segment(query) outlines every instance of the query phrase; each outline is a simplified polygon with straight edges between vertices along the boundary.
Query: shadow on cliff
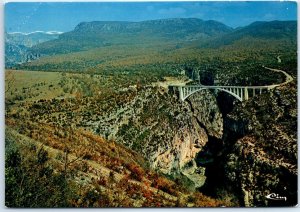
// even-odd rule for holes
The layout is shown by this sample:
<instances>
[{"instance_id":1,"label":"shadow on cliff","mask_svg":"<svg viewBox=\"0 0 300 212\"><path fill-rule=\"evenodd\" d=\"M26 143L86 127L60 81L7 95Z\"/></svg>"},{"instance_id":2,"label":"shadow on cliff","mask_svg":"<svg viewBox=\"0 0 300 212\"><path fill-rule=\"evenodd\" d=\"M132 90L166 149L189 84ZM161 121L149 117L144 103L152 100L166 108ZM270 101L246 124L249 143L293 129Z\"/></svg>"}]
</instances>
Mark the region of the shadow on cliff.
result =
<instances>
[{"instance_id":1,"label":"shadow on cliff","mask_svg":"<svg viewBox=\"0 0 300 212\"><path fill-rule=\"evenodd\" d=\"M232 132L232 127L227 125L231 123L226 118L227 114L231 112L234 108L235 98L224 92L219 92L217 98L217 102L219 109L222 114L223 120L223 133L222 140L208 135L208 143L204 146L202 151L197 154L196 159L197 165L201 166L206 168L205 175L207 180L203 186L198 190L205 194L215 198L229 198L233 201L239 204L242 202L239 198L240 196L239 191L235 190L235 187L226 182L226 178L225 175L226 171L224 167L226 162L226 158L228 153L236 141L243 136L239 133Z\"/></svg>"}]
</instances>

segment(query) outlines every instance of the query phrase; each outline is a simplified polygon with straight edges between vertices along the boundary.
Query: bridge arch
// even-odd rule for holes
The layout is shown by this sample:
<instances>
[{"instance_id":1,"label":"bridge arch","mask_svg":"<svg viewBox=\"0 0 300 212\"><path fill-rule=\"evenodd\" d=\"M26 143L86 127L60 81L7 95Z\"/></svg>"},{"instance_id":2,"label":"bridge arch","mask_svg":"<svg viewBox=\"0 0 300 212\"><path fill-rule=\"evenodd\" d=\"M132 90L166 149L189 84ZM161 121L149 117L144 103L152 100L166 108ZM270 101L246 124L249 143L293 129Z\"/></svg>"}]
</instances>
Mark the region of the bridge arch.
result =
<instances>
[{"instance_id":1,"label":"bridge arch","mask_svg":"<svg viewBox=\"0 0 300 212\"><path fill-rule=\"evenodd\" d=\"M267 90L273 89L276 87L284 85L292 81L293 81L293 77L284 71L277 69L273 69L263 66L263 67L267 69L275 72L279 72L283 73L286 77L286 78L285 82L279 84L275 84L262 86L213 86L215 85L208 86L199 84L199 85L177 85L173 86L179 88L179 94L180 100L185 101L187 98L195 93L205 89L211 89L216 90L223 91L231 95L240 101L248 100L250 98L248 97L253 97L257 95L257 93L262 94L262 91ZM250 94L249 96L249 92L251 92Z\"/></svg>"},{"instance_id":2,"label":"bridge arch","mask_svg":"<svg viewBox=\"0 0 300 212\"><path fill-rule=\"evenodd\" d=\"M221 88L217 88L218 90L223 91L233 96L237 99L242 102L243 100L241 97L234 93L225 89Z\"/></svg>"},{"instance_id":3,"label":"bridge arch","mask_svg":"<svg viewBox=\"0 0 300 212\"><path fill-rule=\"evenodd\" d=\"M212 90L217 90L225 92L233 96L237 99L242 102L244 100L241 97L234 93L230 91L223 88L215 88L204 87L200 88L189 93L185 96L184 95L182 101L183 99L183 101L187 99L189 97L195 93L200 91L203 90L207 89L207 90L211 89L210 90L214 89Z\"/></svg>"},{"instance_id":4,"label":"bridge arch","mask_svg":"<svg viewBox=\"0 0 300 212\"><path fill-rule=\"evenodd\" d=\"M193 91L185 96L184 95L182 101L183 99L183 101L187 99L187 98L195 93L205 89L208 89L206 88L200 88L198 89Z\"/></svg>"}]
</instances>

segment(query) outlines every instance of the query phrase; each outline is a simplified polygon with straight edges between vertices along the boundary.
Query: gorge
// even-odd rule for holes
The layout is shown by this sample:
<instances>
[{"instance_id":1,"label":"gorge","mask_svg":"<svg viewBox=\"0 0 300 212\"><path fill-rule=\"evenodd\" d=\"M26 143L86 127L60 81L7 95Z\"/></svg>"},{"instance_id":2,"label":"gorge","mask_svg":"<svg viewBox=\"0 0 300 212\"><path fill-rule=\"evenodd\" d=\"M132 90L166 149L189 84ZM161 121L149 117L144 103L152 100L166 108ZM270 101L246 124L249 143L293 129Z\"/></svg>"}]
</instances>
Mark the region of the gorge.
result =
<instances>
[{"instance_id":1,"label":"gorge","mask_svg":"<svg viewBox=\"0 0 300 212\"><path fill-rule=\"evenodd\" d=\"M108 139L112 139L129 147L140 153L149 160L151 167L169 176L173 179L179 178L184 180L190 189L198 189L209 195L214 194L214 196L227 195L231 198L242 197L238 200L243 205L248 206L254 204L262 206L273 205L275 202L261 201L268 193L278 189L288 196L293 196L295 189L296 177L294 167L296 163L295 159L288 164L280 163L276 165L265 151L270 151L262 144L257 144L257 146L250 142L258 126L262 125L261 120L253 120L253 114L258 113L257 108L252 106L253 102L267 106L278 101L287 102L289 98L296 99L296 97L285 96L284 92L295 85L287 85L267 92L245 103L240 103L229 95L222 92L217 94L207 89L193 95L184 102L180 102L178 93L160 88L149 87L141 90L134 89L130 92L135 93L135 97L130 101L116 109L110 114L103 115L97 124L93 123L92 129ZM285 120L290 112L296 101L288 102L289 108L284 105L270 105L268 110ZM276 169L285 169L293 180L284 185L278 180L282 175L281 171L277 173ZM285 141L290 144L291 148L287 150L289 154L296 151L296 145L295 134L286 137ZM262 169L259 175L254 176L251 170L269 164L269 169ZM262 176L265 176L265 184L251 188L253 181L260 181ZM270 132L268 131L260 135L263 142L267 142ZM282 123L273 121L269 118L270 124L280 128ZM263 165L261 161L252 161L256 157L266 157ZM295 199L288 198L287 204L295 204ZM277 143L274 147L281 155L281 149L276 148ZM281 189L289 187L289 191ZM258 154L253 158L252 153ZM272 97L276 96L277 100Z\"/></svg>"},{"instance_id":2,"label":"gorge","mask_svg":"<svg viewBox=\"0 0 300 212\"><path fill-rule=\"evenodd\" d=\"M262 21L234 29L216 21L206 21L195 18L172 18L137 22L111 21L80 22L72 31L49 36L30 40L22 38L23 34L18 34L18 38L6 34L5 106L6 184L6 206L11 207L218 207L235 207L294 206L297 202L297 21ZM45 199L32 198L33 193Z\"/></svg>"}]
</instances>

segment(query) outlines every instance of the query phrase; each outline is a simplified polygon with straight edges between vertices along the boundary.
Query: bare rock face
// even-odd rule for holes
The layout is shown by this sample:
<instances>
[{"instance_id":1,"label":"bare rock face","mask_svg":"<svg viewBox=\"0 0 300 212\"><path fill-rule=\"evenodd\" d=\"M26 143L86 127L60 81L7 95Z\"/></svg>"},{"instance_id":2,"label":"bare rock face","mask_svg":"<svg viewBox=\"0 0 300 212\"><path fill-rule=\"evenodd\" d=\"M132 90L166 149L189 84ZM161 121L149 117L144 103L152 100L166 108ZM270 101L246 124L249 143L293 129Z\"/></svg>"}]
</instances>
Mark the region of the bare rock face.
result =
<instances>
[{"instance_id":1,"label":"bare rock face","mask_svg":"<svg viewBox=\"0 0 300 212\"><path fill-rule=\"evenodd\" d=\"M221 139L223 135L223 118L218 106L216 98L216 95L212 92L214 91L207 90L203 90L193 95L188 98L188 101L190 101L191 107L193 111L194 115L198 122L202 124L206 128L208 135L209 135L216 138Z\"/></svg>"},{"instance_id":2,"label":"bare rock face","mask_svg":"<svg viewBox=\"0 0 300 212\"><path fill-rule=\"evenodd\" d=\"M160 148L152 155L151 159L153 162L152 167L156 168L165 173L171 173L173 169L183 170L188 163L194 160L197 154L201 149L201 147L205 145L207 141L207 136L204 130L196 125L195 125L194 129L188 129L187 127L183 127L179 132L174 132L174 136L171 140L170 145L166 148Z\"/></svg>"},{"instance_id":3,"label":"bare rock face","mask_svg":"<svg viewBox=\"0 0 300 212\"><path fill-rule=\"evenodd\" d=\"M190 187L201 187L205 182L205 167L199 167L195 160L199 158L199 154L208 143L209 136L213 136L220 137L222 133L222 122L220 113L216 105L215 96L209 92L204 95L196 93L188 100L183 102L179 100L178 94L161 87L154 87L150 86L140 88L134 87L124 88L116 94L106 99L98 99L94 97L63 99L54 99L50 101L43 101L34 103L31 107L32 113L32 119L41 122L52 122L58 124L63 127L73 127L86 129L100 135L108 140L113 140L123 144L131 149L140 153L148 160L151 167L165 174L181 177L184 175L195 185ZM205 125L210 126L206 129Z\"/></svg>"},{"instance_id":4,"label":"bare rock face","mask_svg":"<svg viewBox=\"0 0 300 212\"><path fill-rule=\"evenodd\" d=\"M295 83L281 88L275 89L264 95L258 97L238 107L229 116L232 122L226 122L227 124L237 122L244 123L245 127L243 128L245 135L236 142L233 147L231 153L227 155L227 161L225 166L226 176L229 182L236 185L236 187L243 196L243 201L245 206L291 206L297 204L297 105L297 91ZM286 200L271 200L266 197L273 193L282 197L286 197ZM241 131L238 127L234 129Z\"/></svg>"},{"instance_id":5,"label":"bare rock face","mask_svg":"<svg viewBox=\"0 0 300 212\"><path fill-rule=\"evenodd\" d=\"M174 93L169 93L159 88L148 87L138 91L136 97L127 104L113 112L102 117L97 130L100 134L105 135L110 139L113 139L143 154L149 161L152 168L156 169L166 174L183 174L193 182L196 187L201 187L205 181L205 167L197 167L195 159L197 155L207 143L208 139L207 132L212 136L221 137L223 125L220 113L217 107L215 97L208 92L203 95L196 95L189 101L182 102L178 99L178 95ZM204 129L207 124L209 129Z\"/></svg>"}]
</instances>

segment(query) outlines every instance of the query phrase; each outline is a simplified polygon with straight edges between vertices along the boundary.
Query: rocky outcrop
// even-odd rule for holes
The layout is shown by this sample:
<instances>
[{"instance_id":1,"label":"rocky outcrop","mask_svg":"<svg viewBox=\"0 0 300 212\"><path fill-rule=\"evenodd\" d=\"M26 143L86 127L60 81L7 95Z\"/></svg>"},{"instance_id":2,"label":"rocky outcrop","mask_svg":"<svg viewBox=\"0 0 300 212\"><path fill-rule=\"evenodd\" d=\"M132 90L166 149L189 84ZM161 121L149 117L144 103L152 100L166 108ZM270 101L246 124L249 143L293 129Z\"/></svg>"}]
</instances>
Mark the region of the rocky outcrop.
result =
<instances>
[{"instance_id":1,"label":"rocky outcrop","mask_svg":"<svg viewBox=\"0 0 300 212\"><path fill-rule=\"evenodd\" d=\"M6 45L5 52L5 67L8 68L14 67L15 65L23 63L32 61L37 59L40 58L41 55L37 53L31 52L28 48L28 47L22 45L18 45L7 43L4 44Z\"/></svg>"},{"instance_id":2,"label":"rocky outcrop","mask_svg":"<svg viewBox=\"0 0 300 212\"><path fill-rule=\"evenodd\" d=\"M33 51L30 48L33 46L50 40L57 39L60 33L58 32L46 32L36 31L38 32L26 33L5 33L5 67L8 68L16 66L16 65L32 61L38 59L42 56L40 53Z\"/></svg>"},{"instance_id":3,"label":"rocky outcrop","mask_svg":"<svg viewBox=\"0 0 300 212\"><path fill-rule=\"evenodd\" d=\"M214 91L207 90L203 90L191 96L186 100L190 102L191 108L194 114L194 116L200 124L201 125L206 129L208 135L216 138L221 139L223 135L223 118L218 106L216 98L216 95L212 92Z\"/></svg>"},{"instance_id":4,"label":"rocky outcrop","mask_svg":"<svg viewBox=\"0 0 300 212\"><path fill-rule=\"evenodd\" d=\"M35 102L27 109L31 111L31 119L39 123L54 123L60 127L73 128L82 128L100 135L108 140L113 140L126 146L140 153L148 160L151 167L163 173L184 179L188 178L192 182L190 188L201 187L205 181L205 167L198 167L201 165L195 161L199 158L199 153L205 151L204 148L212 136L220 137L222 132L222 121L220 113L215 105L216 100L213 93L208 92L204 94L200 92L193 95L189 101L180 101L176 92L170 92L167 88L151 86L146 87L130 86L109 95L109 97L94 97L42 100Z\"/></svg>"},{"instance_id":5,"label":"rocky outcrop","mask_svg":"<svg viewBox=\"0 0 300 212\"><path fill-rule=\"evenodd\" d=\"M206 144L209 136L221 137L223 128L222 117L216 104L215 96L208 91L204 94L199 93L190 98L190 101L181 102L176 93L168 93L165 89L149 87L141 89L133 100L109 114L105 114L97 125L95 131L105 136L109 139L113 139L141 153L149 160L152 167L166 174L183 174L195 183L195 187L199 187L203 185L205 181L205 168L197 166L195 160L196 156Z\"/></svg>"},{"instance_id":6,"label":"rocky outcrop","mask_svg":"<svg viewBox=\"0 0 300 212\"><path fill-rule=\"evenodd\" d=\"M276 88L268 93L253 99L236 107L232 113L228 115L230 122L225 122L227 129L237 130L240 135L244 134L232 147L227 156L225 166L227 182L234 185L239 193L243 196L242 201L245 206L289 206L297 204L297 102L297 89L295 84L290 84L285 86ZM266 197L273 193L277 194L282 197L286 197L286 200L271 200ZM240 129L227 125L235 122L247 127Z\"/></svg>"}]
</instances>

